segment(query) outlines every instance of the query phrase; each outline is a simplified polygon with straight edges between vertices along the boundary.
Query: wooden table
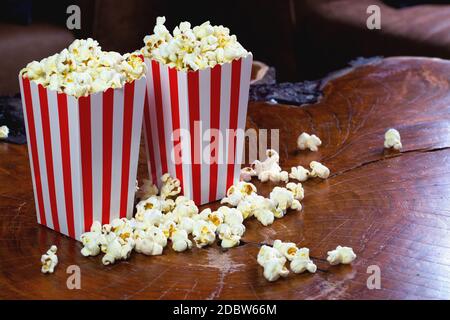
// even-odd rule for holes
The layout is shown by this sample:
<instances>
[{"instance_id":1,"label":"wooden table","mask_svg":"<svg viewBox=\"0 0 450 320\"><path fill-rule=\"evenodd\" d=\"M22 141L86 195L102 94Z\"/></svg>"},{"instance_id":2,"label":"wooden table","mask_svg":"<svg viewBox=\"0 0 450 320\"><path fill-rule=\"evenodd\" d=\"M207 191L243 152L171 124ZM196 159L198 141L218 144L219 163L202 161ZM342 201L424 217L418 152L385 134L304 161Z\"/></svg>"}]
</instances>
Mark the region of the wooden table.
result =
<instances>
[{"instance_id":1,"label":"wooden table","mask_svg":"<svg viewBox=\"0 0 450 320\"><path fill-rule=\"evenodd\" d=\"M279 128L281 163L286 170L295 165L308 165L311 160L319 160L331 169L333 175L326 181L313 179L304 183L305 195L303 212L289 214L266 229L255 220L248 221L243 245L224 252L217 246L177 254L167 247L164 255L153 257L133 254L130 260L106 267L101 264L100 257L85 258L80 253L80 244L57 233L37 225L26 147L0 143L0 298L117 299L366 299L450 298L450 61L414 58L390 58L376 64L358 68L327 83L322 100L315 105L300 107L254 103L249 107L248 126L258 128ZM271 243L276 238L293 241L309 248L319 268L316 274L293 274L274 283L267 282L262 275L262 268L255 262L259 243ZM350 266L330 266L325 262L326 252L340 244L353 247L359 258ZM57 244L60 262L54 275L41 275L39 258L51 244ZM323 140L323 146L316 152L295 152L296 136L303 131L315 133ZM397 128L401 132L404 149L399 153L383 150L384 131L391 127ZM66 268L73 263L81 267L81 290L68 290L66 286ZM381 268L381 290L369 290L366 285L368 276L367 267L375 264ZM255 182L261 194L267 195L274 185ZM139 178L145 177L145 159L141 159Z\"/></svg>"}]
</instances>

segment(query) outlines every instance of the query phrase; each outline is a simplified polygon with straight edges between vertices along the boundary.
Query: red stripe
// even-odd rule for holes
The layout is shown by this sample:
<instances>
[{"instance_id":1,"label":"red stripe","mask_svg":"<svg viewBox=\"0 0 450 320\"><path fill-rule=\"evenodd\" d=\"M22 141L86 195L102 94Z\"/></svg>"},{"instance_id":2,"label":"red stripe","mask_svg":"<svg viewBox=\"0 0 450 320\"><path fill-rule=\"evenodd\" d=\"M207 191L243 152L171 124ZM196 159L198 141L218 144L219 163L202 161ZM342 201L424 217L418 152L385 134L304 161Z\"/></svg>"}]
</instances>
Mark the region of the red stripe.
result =
<instances>
[{"instance_id":1,"label":"red stripe","mask_svg":"<svg viewBox=\"0 0 450 320\"><path fill-rule=\"evenodd\" d=\"M201 132L195 132L195 126L196 122L200 121L199 91L199 72L188 72L188 90L189 112L189 119L191 138L191 150L192 172L192 183L193 199L196 204L201 204L201 171L199 154L201 139L202 138L197 135Z\"/></svg>"},{"instance_id":2,"label":"red stripe","mask_svg":"<svg viewBox=\"0 0 450 320\"><path fill-rule=\"evenodd\" d=\"M174 133L177 129L180 135L180 128L179 100L178 91L178 85L177 70L174 68L169 68L169 75L171 104L172 124L172 129ZM176 176L180 181L183 187L183 174L181 149L179 148L181 143L181 136L179 136L176 142L174 138L174 143L173 147L175 148L177 144L180 151L180 153L175 154L175 162Z\"/></svg>"},{"instance_id":3,"label":"red stripe","mask_svg":"<svg viewBox=\"0 0 450 320\"><path fill-rule=\"evenodd\" d=\"M40 219L40 223L47 226L43 200L42 189L42 185L40 173L40 168L38 156L36 136L35 119L34 121L33 107L30 86L30 82L27 78L22 78L23 84L23 89L25 102L24 106L27 119L28 128L27 128L29 135L30 140L29 142L30 146L31 154L30 156L33 164L33 174L35 179L36 189L36 194L38 203Z\"/></svg>"},{"instance_id":4,"label":"red stripe","mask_svg":"<svg viewBox=\"0 0 450 320\"><path fill-rule=\"evenodd\" d=\"M84 220L84 231L89 231L93 221L93 206L92 183L92 153L91 130L91 104L90 97L80 97L79 101L80 140L82 172L83 196Z\"/></svg>"},{"instance_id":5,"label":"red stripe","mask_svg":"<svg viewBox=\"0 0 450 320\"><path fill-rule=\"evenodd\" d=\"M240 86L241 64L242 59L232 61L231 88L230 111L230 122L229 126L230 132L229 138L227 178L227 190L234 182L234 172L236 148L236 131L238 123L239 100L240 90Z\"/></svg>"},{"instance_id":6,"label":"red stripe","mask_svg":"<svg viewBox=\"0 0 450 320\"><path fill-rule=\"evenodd\" d=\"M56 198L54 171L53 165L52 142L50 128L50 123L48 106L48 102L47 91L42 85L38 85L39 98L40 102L41 117L43 134L44 146L45 157L47 173L47 177L51 211L54 231L60 231Z\"/></svg>"},{"instance_id":7,"label":"red stripe","mask_svg":"<svg viewBox=\"0 0 450 320\"><path fill-rule=\"evenodd\" d=\"M108 89L103 94L103 126L102 130L103 142L102 166L103 170L102 175L102 224L107 224L110 220L111 189L112 169L112 145L113 133L114 91L113 89Z\"/></svg>"},{"instance_id":8,"label":"red stripe","mask_svg":"<svg viewBox=\"0 0 450 320\"><path fill-rule=\"evenodd\" d=\"M134 92L135 82L130 83L126 83L124 89L125 92L124 97L124 103L123 134L122 165L121 188L120 211L120 218L126 217L127 212L129 181L130 162L131 142L132 134L133 114L134 96Z\"/></svg>"},{"instance_id":9,"label":"red stripe","mask_svg":"<svg viewBox=\"0 0 450 320\"><path fill-rule=\"evenodd\" d=\"M147 147L148 151L151 171L150 173L152 181L152 183L157 184L157 178L156 169L155 158L153 140L151 126L151 121L149 111L149 107L148 96L146 92L144 107L145 134L147 143Z\"/></svg>"},{"instance_id":10,"label":"red stripe","mask_svg":"<svg viewBox=\"0 0 450 320\"><path fill-rule=\"evenodd\" d=\"M211 102L210 119L211 129L216 131L220 129L220 108L221 86L221 65L216 65L211 71L211 94L210 92ZM213 134L211 131L211 142L210 140L211 149L215 151L213 154L211 150L211 156L214 160L210 161L210 188L209 201L211 202L216 200L217 192L217 183L218 171L217 154L219 145L218 144L218 137L214 135L214 142L213 139Z\"/></svg>"},{"instance_id":11,"label":"red stripe","mask_svg":"<svg viewBox=\"0 0 450 320\"><path fill-rule=\"evenodd\" d=\"M158 127L160 156L162 168L162 175L168 172L167 158L166 153L166 145L164 133L164 129L163 108L162 103L161 82L159 65L156 61L152 61L152 72L154 87L155 101L155 105Z\"/></svg>"},{"instance_id":12,"label":"red stripe","mask_svg":"<svg viewBox=\"0 0 450 320\"><path fill-rule=\"evenodd\" d=\"M72 191L71 159L70 154L69 127L68 120L68 116L67 95L58 93L57 95L59 119L60 135L61 152L62 162L62 169L64 184L64 192L66 212L68 231L70 237L75 237L73 204Z\"/></svg>"}]
</instances>

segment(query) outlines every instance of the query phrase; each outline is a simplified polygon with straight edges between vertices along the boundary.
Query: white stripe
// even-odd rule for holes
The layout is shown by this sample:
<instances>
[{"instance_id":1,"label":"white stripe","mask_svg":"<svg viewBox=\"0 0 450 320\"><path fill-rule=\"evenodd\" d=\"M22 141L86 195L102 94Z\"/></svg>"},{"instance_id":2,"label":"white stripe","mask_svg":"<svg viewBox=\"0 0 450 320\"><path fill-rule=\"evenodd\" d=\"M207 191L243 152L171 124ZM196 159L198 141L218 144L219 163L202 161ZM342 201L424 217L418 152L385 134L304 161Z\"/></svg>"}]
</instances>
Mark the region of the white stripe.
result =
<instances>
[{"instance_id":1,"label":"white stripe","mask_svg":"<svg viewBox=\"0 0 450 320\"><path fill-rule=\"evenodd\" d=\"M240 91L239 100L238 125L239 133L236 140L236 155L234 177L234 183L238 183L243 157L245 138L244 132L246 124L246 120L248 104L249 87L250 83L252 62L252 56L250 53L247 57L242 59L241 64Z\"/></svg>"},{"instance_id":2,"label":"white stripe","mask_svg":"<svg viewBox=\"0 0 450 320\"><path fill-rule=\"evenodd\" d=\"M66 212L63 172L62 168L63 164L62 161L61 148L58 105L56 91L52 90L46 90L48 99L49 114L49 118L51 135L52 145L53 165L55 185L55 190L58 214L58 218L61 232L68 235L68 224Z\"/></svg>"},{"instance_id":3,"label":"white stripe","mask_svg":"<svg viewBox=\"0 0 450 320\"><path fill-rule=\"evenodd\" d=\"M22 105L24 121L25 123L27 143L28 155L30 164L32 180L35 205L37 218L38 223L41 224L40 213L38 201L36 183L34 173L34 167L32 157L31 144L29 132L27 113L26 110L32 107L30 106L26 106L24 91L23 86L23 80L21 76L19 74L19 80L21 96Z\"/></svg>"},{"instance_id":4,"label":"white stripe","mask_svg":"<svg viewBox=\"0 0 450 320\"><path fill-rule=\"evenodd\" d=\"M124 89L114 90L113 107L112 147L111 178L111 191L110 214L110 219L118 218L120 214L121 183L122 161L123 128L124 100Z\"/></svg>"},{"instance_id":5,"label":"white stripe","mask_svg":"<svg viewBox=\"0 0 450 320\"><path fill-rule=\"evenodd\" d=\"M40 172L42 187L42 192L46 218L48 227L54 230L54 224L52 219L49 193L48 176L47 178L46 162L45 151L44 146L43 133L40 102L39 97L38 86L34 82L30 81L30 85L32 98L33 107L35 124L36 132L36 136L38 156L40 165Z\"/></svg>"},{"instance_id":6,"label":"white stripe","mask_svg":"<svg viewBox=\"0 0 450 320\"><path fill-rule=\"evenodd\" d=\"M91 102L91 119L92 163L92 186L93 208L93 221L102 221L102 182L103 168L102 164L103 140L102 134L103 122L102 116L103 112L102 101L103 103L103 93L95 93L90 96Z\"/></svg>"},{"instance_id":7,"label":"white stripe","mask_svg":"<svg viewBox=\"0 0 450 320\"><path fill-rule=\"evenodd\" d=\"M161 88L162 107L164 127L164 136L166 148L167 169L169 173L172 177L176 177L175 162L172 134L173 132L172 116L171 107L171 95L169 77L169 68L161 63L160 66Z\"/></svg>"},{"instance_id":8,"label":"white stripe","mask_svg":"<svg viewBox=\"0 0 450 320\"><path fill-rule=\"evenodd\" d=\"M152 73L152 66L150 60L145 59L148 69L147 70L147 89L149 108L149 115L151 126L155 162L156 172L156 177L157 181L155 182L160 188L161 184L160 178L162 175L162 169L160 153L159 144L158 126L156 114L156 107L155 98L154 85Z\"/></svg>"},{"instance_id":9,"label":"white stripe","mask_svg":"<svg viewBox=\"0 0 450 320\"><path fill-rule=\"evenodd\" d=\"M130 165L128 191L127 214L127 218L131 219L133 213L133 209L135 192L136 179L138 162L139 158L139 152L141 132L143 120L143 110L144 102L146 91L145 87L146 85L146 81L145 77L135 81L133 108L133 116L132 133L130 155Z\"/></svg>"},{"instance_id":10,"label":"white stripe","mask_svg":"<svg viewBox=\"0 0 450 320\"><path fill-rule=\"evenodd\" d=\"M144 133L144 139L146 155L146 159L148 175L148 179L154 184L156 183L152 178L151 167L151 163L149 146L148 139L151 138L147 136L147 128L145 119L143 119L142 129ZM144 106L144 112L146 107L147 106ZM145 90L145 94L147 94L146 92L146 88Z\"/></svg>"},{"instance_id":11,"label":"white stripe","mask_svg":"<svg viewBox=\"0 0 450 320\"><path fill-rule=\"evenodd\" d=\"M221 87L220 110L220 127L221 137L219 140L218 156L219 163L218 168L217 195L217 199L220 199L224 197L226 193L227 173L228 151L228 131L230 123L230 105L231 83L231 63L226 63L222 65L221 74Z\"/></svg>"},{"instance_id":12,"label":"white stripe","mask_svg":"<svg viewBox=\"0 0 450 320\"><path fill-rule=\"evenodd\" d=\"M80 140L79 110L78 100L72 96L67 96L68 116L68 126L70 151L71 167L72 193L74 216L74 222L76 238L78 241L82 233L90 230L84 230L84 217L82 183L81 157Z\"/></svg>"},{"instance_id":13,"label":"white stripe","mask_svg":"<svg viewBox=\"0 0 450 320\"><path fill-rule=\"evenodd\" d=\"M210 179L210 139L210 113L211 103L210 99L211 75L210 68L199 72L199 105L200 109L201 133L201 156L202 154L201 163L201 204L208 203L209 201ZM203 136L207 131L207 137ZM205 156L209 157L206 160Z\"/></svg>"},{"instance_id":14,"label":"white stripe","mask_svg":"<svg viewBox=\"0 0 450 320\"><path fill-rule=\"evenodd\" d=\"M193 198L192 187L192 176L191 153L191 137L188 133L190 132L189 125L188 95L187 84L187 74L181 71L177 71L178 90L179 100L180 127L182 136L181 137L182 155L183 177L183 189L184 195L191 199Z\"/></svg>"}]
</instances>

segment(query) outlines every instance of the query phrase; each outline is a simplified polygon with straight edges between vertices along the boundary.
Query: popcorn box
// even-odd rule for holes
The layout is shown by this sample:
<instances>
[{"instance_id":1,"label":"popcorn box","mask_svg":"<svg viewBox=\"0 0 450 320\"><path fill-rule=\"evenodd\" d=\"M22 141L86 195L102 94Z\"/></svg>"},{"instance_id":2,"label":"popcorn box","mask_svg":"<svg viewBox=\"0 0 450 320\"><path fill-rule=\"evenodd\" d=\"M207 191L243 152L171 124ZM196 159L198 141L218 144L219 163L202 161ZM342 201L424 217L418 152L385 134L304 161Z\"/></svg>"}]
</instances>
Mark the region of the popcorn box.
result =
<instances>
[{"instance_id":1,"label":"popcorn box","mask_svg":"<svg viewBox=\"0 0 450 320\"><path fill-rule=\"evenodd\" d=\"M108 223L115 218L124 217L131 218L133 210L137 168L145 92L145 77L127 84L122 89L111 89L79 98L47 89L26 78L19 76L34 193L38 223L79 240L82 233L89 230L93 221L98 220L103 224Z\"/></svg>"},{"instance_id":2,"label":"popcorn box","mask_svg":"<svg viewBox=\"0 0 450 320\"><path fill-rule=\"evenodd\" d=\"M161 187L160 177L167 172L181 181L182 192L198 205L215 201L224 197L228 188L239 180L244 144L244 139L252 61L252 56L250 52L246 57L211 68L195 71L178 71L154 60L144 59L147 66L147 92L144 110L144 130L150 179Z\"/></svg>"}]
</instances>

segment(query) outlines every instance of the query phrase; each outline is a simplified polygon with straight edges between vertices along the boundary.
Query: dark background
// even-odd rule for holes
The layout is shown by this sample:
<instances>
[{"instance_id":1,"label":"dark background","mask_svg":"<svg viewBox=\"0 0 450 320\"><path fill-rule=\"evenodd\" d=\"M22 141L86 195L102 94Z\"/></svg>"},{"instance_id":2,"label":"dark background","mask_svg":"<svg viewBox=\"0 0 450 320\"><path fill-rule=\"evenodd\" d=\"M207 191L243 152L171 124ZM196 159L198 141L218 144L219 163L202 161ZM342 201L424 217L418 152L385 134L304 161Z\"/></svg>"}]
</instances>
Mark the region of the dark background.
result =
<instances>
[{"instance_id":1,"label":"dark background","mask_svg":"<svg viewBox=\"0 0 450 320\"><path fill-rule=\"evenodd\" d=\"M143 36L151 33L157 16L165 14L170 31L178 23L186 20L195 25L209 20L214 24L222 24L230 28L244 46L253 53L256 59L276 68L278 81L296 81L319 78L331 71L344 67L348 62L356 57L407 55L450 58L450 1L390 0L231 0L218 2L213 1L91 0L68 1L3 0L0 5L0 69L0 96L18 93L17 73L30 61L40 59L61 50L77 38L92 37L100 42L104 50L113 50L121 52L133 51L141 47ZM73 32L66 28L65 23L68 16L66 9L71 3L81 6L81 30ZM366 27L367 7L376 3L381 9L381 30L370 30Z\"/></svg>"}]
</instances>

